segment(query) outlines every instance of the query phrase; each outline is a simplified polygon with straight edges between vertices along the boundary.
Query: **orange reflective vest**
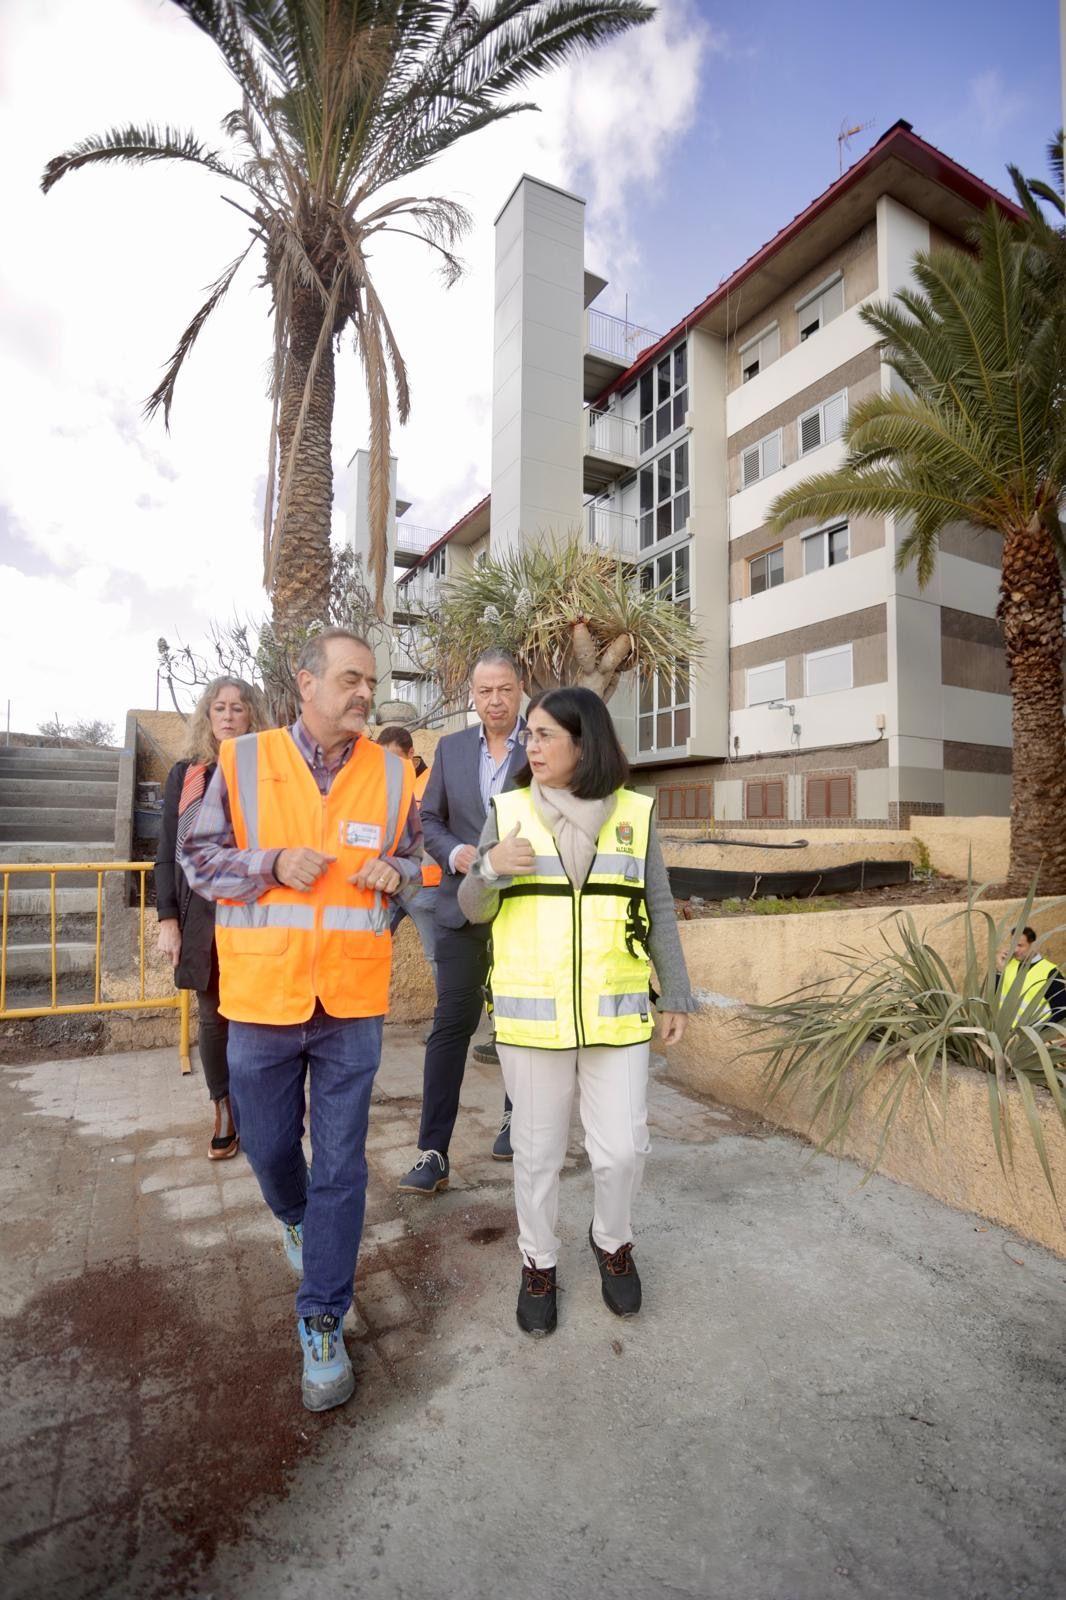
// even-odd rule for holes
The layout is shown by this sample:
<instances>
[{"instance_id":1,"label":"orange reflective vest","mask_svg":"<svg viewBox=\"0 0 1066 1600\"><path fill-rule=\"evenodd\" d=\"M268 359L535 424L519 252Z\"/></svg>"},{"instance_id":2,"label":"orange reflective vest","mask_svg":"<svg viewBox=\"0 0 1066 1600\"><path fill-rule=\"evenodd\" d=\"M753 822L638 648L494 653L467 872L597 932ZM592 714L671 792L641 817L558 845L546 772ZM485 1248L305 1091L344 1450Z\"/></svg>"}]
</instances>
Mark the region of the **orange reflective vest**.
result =
<instances>
[{"instance_id":1,"label":"orange reflective vest","mask_svg":"<svg viewBox=\"0 0 1066 1600\"><path fill-rule=\"evenodd\" d=\"M222 742L219 758L227 788L234 832L239 849L314 848L336 858L310 892L277 885L249 904L222 900L216 906L216 938L220 968L220 1010L228 1020L283 1025L304 1021L311 1016L318 998L329 1015L341 1018L380 1016L386 1012L391 963L390 908L379 892L359 889L348 881L369 858L393 853L401 840L412 797L414 776L410 765L361 736L324 797L288 729L280 729Z\"/></svg>"},{"instance_id":2,"label":"orange reflective vest","mask_svg":"<svg viewBox=\"0 0 1066 1600\"><path fill-rule=\"evenodd\" d=\"M442 880L442 868L430 857L424 855L422 867L422 880L423 886L432 887L439 885ZM414 794L420 808L424 793L430 777L431 768L427 767L415 780Z\"/></svg>"}]
</instances>

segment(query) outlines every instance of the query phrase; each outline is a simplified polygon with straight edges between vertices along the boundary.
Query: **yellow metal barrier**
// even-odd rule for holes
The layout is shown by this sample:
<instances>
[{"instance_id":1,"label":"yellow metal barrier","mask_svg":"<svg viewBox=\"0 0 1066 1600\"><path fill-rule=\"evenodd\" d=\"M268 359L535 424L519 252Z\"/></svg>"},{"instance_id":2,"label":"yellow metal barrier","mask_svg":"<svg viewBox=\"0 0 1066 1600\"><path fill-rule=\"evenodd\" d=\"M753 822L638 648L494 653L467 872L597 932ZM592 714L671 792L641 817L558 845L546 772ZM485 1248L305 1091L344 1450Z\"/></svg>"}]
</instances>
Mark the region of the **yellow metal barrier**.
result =
<instances>
[{"instance_id":1,"label":"yellow metal barrier","mask_svg":"<svg viewBox=\"0 0 1066 1600\"><path fill-rule=\"evenodd\" d=\"M177 990L172 996L150 997L146 995L145 953L146 919L146 874L154 869L152 861L74 863L0 863L3 884L0 917L0 1020L30 1019L56 1015L89 1014L130 1010L176 1009L179 1014L179 1051L183 1073L191 1072L189 990ZM51 1004L41 1006L12 1008L7 1007L8 965L9 897L12 877L31 873L49 873L50 969ZM90 1002L60 1003L58 997L57 926L57 875L61 873L93 874L96 878L96 906L94 999ZM101 999L102 971L103 899L104 873L131 872L139 875L139 910L138 933L139 965L139 995L135 998L111 1001Z\"/></svg>"}]
</instances>

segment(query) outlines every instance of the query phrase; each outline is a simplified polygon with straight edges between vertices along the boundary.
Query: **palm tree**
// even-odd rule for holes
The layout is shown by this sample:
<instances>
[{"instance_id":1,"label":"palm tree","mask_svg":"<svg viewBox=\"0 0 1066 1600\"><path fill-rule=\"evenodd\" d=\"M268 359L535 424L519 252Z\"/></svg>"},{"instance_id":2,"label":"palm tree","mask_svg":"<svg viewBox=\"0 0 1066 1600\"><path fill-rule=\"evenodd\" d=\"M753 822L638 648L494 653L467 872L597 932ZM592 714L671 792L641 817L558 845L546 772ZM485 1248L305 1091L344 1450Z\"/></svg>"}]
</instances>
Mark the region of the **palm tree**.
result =
<instances>
[{"instance_id":1,"label":"palm tree","mask_svg":"<svg viewBox=\"0 0 1066 1600\"><path fill-rule=\"evenodd\" d=\"M900 571L913 561L923 587L934 572L941 532L950 524L963 522L994 531L1003 540L998 616L1003 631L1012 695L1013 759L1009 891L1023 894L1038 875L1043 892L1066 891L1066 727L1063 714L1063 534L1059 510L1066 487L1066 310L1061 299L1044 294L1027 234L993 207L975 234L973 253L950 248L918 253L912 269L920 291L899 290L896 301L863 307L861 315L882 337L883 358L906 387L870 397L855 407L846 427L847 460L840 470L810 477L778 497L769 512L778 532L795 519L866 513L908 519L896 562Z\"/></svg>"},{"instance_id":2,"label":"palm tree","mask_svg":"<svg viewBox=\"0 0 1066 1600\"><path fill-rule=\"evenodd\" d=\"M589 687L608 701L626 672L636 671L644 682L659 674L688 676L689 664L702 656L704 645L684 603L657 589L637 588L630 565L606 551L571 538L531 542L447 581L439 613L427 623L427 665L440 684L447 701L464 692L472 661L481 650L495 644L509 650L520 662L532 693L567 684Z\"/></svg>"},{"instance_id":3,"label":"palm tree","mask_svg":"<svg viewBox=\"0 0 1066 1600\"><path fill-rule=\"evenodd\" d=\"M509 98L527 80L655 15L638 0L450 0L174 0L219 50L240 92L241 104L223 120L230 147L212 150L189 131L124 125L85 139L48 163L41 183L46 194L66 174L95 163L191 162L234 185L240 198L230 200L249 219L251 240L221 274L182 334L161 382L145 404L149 417L161 408L167 425L178 374L210 314L219 306L244 262L261 246L262 280L273 301L272 415L264 533L264 583L272 596L278 637L298 634L325 617L329 594L335 344L350 327L366 379L370 411L370 568L379 615L386 575L386 529L389 510L390 375L401 423L410 415L406 369L369 263L372 243L382 232L415 237L434 251L446 282L462 273L455 249L470 217L450 199L413 194L407 180L459 140L532 106Z\"/></svg>"}]
</instances>

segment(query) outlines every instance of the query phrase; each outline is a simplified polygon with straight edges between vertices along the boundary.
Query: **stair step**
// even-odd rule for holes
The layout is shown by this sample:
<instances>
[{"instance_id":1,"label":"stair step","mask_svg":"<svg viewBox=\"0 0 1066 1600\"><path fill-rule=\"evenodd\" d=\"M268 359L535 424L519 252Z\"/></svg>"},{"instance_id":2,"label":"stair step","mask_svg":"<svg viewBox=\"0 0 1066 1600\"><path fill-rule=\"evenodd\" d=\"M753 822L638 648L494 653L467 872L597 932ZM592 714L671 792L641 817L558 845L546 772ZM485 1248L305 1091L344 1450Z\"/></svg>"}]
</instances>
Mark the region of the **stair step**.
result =
<instances>
[{"instance_id":1,"label":"stair step","mask_svg":"<svg viewBox=\"0 0 1066 1600\"><path fill-rule=\"evenodd\" d=\"M119 770L117 763L113 768L99 764L92 765L79 763L50 764L41 762L9 763L0 762L0 788L10 782L34 779L56 782L62 781L79 782L102 782L117 783Z\"/></svg>"},{"instance_id":2,"label":"stair step","mask_svg":"<svg viewBox=\"0 0 1066 1600\"><path fill-rule=\"evenodd\" d=\"M84 840L47 841L20 839L0 841L0 865L7 863L63 863L104 862L114 859L112 841Z\"/></svg>"},{"instance_id":3,"label":"stair step","mask_svg":"<svg viewBox=\"0 0 1066 1600\"><path fill-rule=\"evenodd\" d=\"M50 894L47 887L15 887L23 882L23 874L10 878L12 886L8 895L8 918L50 917ZM63 875L57 875L56 904L57 914L61 916L79 914L95 914L97 906L97 896L95 888L85 887L65 887Z\"/></svg>"},{"instance_id":4,"label":"stair step","mask_svg":"<svg viewBox=\"0 0 1066 1600\"><path fill-rule=\"evenodd\" d=\"M49 978L51 971L51 946L47 943L36 943L8 947L6 962L8 982L37 978ZM94 973L95 967L95 944L86 941L60 944L56 948L56 969L58 975Z\"/></svg>"},{"instance_id":5,"label":"stair step","mask_svg":"<svg viewBox=\"0 0 1066 1600\"><path fill-rule=\"evenodd\" d=\"M90 839L100 841L113 840L115 827L115 813L113 808L5 806L0 808L0 841L18 841L55 842Z\"/></svg>"},{"instance_id":6,"label":"stair step","mask_svg":"<svg viewBox=\"0 0 1066 1600\"><path fill-rule=\"evenodd\" d=\"M103 749L91 747L15 746L0 745L0 768L10 765L18 765L24 762L39 762L60 764L71 761L97 766L114 767L116 771L120 760L124 752L120 749Z\"/></svg>"},{"instance_id":7,"label":"stair step","mask_svg":"<svg viewBox=\"0 0 1066 1600\"><path fill-rule=\"evenodd\" d=\"M0 811L12 806L67 807L84 807L114 809L117 795L117 781L87 781L64 778L10 778L0 772Z\"/></svg>"}]
</instances>

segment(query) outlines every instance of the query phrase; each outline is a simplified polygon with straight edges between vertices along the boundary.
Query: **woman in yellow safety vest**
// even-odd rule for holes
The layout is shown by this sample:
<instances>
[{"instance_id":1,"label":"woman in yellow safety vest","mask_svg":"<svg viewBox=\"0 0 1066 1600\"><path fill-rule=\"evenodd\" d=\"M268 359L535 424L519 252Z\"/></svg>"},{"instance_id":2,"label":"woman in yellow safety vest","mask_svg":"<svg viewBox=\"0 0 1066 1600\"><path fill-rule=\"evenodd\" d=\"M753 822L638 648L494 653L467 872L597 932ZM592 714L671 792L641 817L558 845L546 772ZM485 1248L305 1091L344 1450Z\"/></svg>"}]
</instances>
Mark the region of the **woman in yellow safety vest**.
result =
<instances>
[{"instance_id":1,"label":"woman in yellow safety vest","mask_svg":"<svg viewBox=\"0 0 1066 1600\"><path fill-rule=\"evenodd\" d=\"M641 1284L632 1257L631 1211L648 1149L646 1094L653 1019L650 967L653 960L659 985L660 1042L669 1046L682 1038L688 1012L695 1009L679 939L669 881L652 821L652 800L627 788L628 766L605 703L587 688L561 688L539 695L530 704L521 738L528 756L512 791L494 796L475 860L459 891L459 906L470 922L493 922L490 984L497 1048L513 1109L511 1136L519 1247L524 1258L516 1318L525 1332L542 1337L555 1329L558 1195L575 1086L595 1185L595 1206L588 1237L600 1272L603 1299L616 1315L633 1315L641 1308Z\"/></svg>"},{"instance_id":2,"label":"woman in yellow safety vest","mask_svg":"<svg viewBox=\"0 0 1066 1600\"><path fill-rule=\"evenodd\" d=\"M1006 1000L1014 1005L1017 1020L1026 1024L1066 1023L1066 986L1059 968L1036 950L1037 934L1033 928L1027 926L1017 932L1013 953L1009 957L1006 950L1000 952L997 961L997 989Z\"/></svg>"}]
</instances>

